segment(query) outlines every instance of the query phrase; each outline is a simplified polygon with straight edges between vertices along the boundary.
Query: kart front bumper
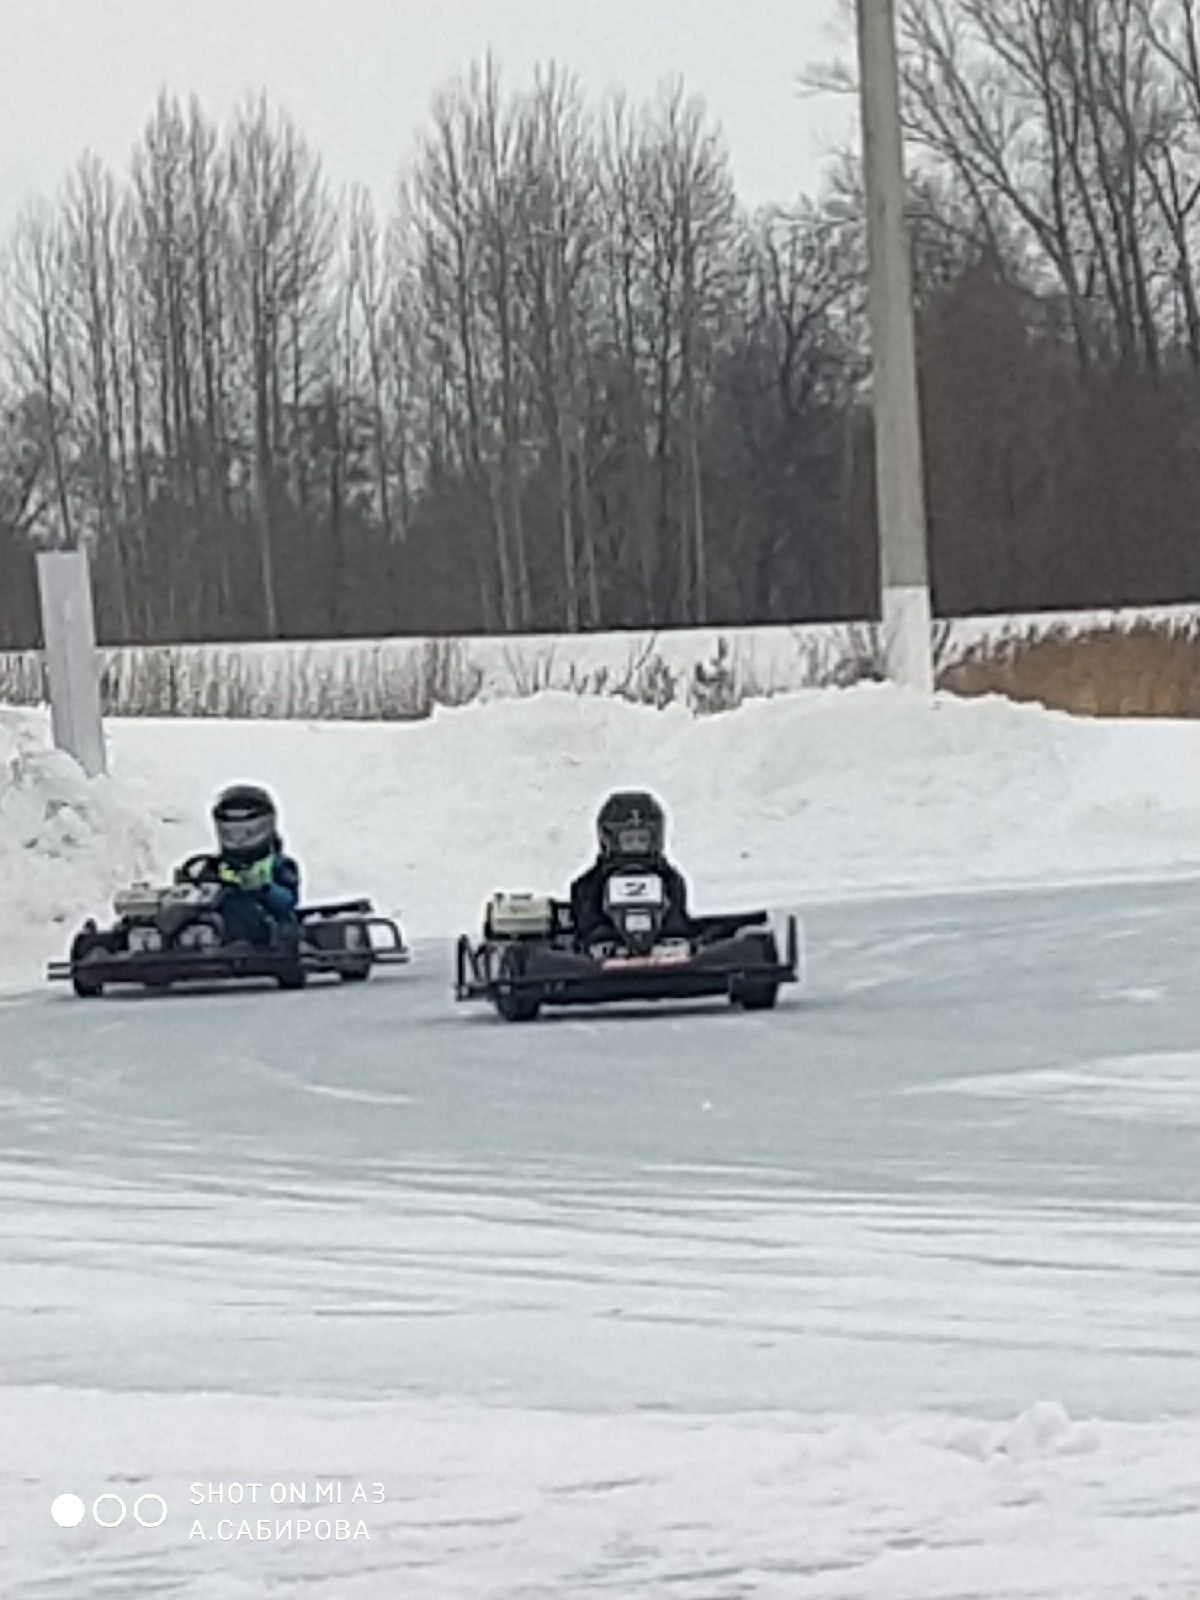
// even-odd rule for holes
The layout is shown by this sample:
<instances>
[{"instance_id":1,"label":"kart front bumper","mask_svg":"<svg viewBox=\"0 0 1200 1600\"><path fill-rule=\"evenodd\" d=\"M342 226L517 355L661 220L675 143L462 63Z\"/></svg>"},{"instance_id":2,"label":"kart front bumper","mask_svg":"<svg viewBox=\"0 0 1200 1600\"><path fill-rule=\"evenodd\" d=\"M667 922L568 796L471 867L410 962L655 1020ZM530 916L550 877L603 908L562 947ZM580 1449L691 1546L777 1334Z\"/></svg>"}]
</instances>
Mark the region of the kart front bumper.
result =
<instances>
[{"instance_id":1,"label":"kart front bumper","mask_svg":"<svg viewBox=\"0 0 1200 1600\"><path fill-rule=\"evenodd\" d=\"M622 959L602 961L581 953L550 949L529 951L522 971L501 970L498 947L489 943L474 947L466 937L458 941L455 995L460 1002L497 1002L510 995L553 1006L577 1006L730 997L749 986L782 986L799 982L799 927L794 917L788 920L784 956L771 962L748 952L743 940L731 940L700 950L686 959Z\"/></svg>"}]
</instances>

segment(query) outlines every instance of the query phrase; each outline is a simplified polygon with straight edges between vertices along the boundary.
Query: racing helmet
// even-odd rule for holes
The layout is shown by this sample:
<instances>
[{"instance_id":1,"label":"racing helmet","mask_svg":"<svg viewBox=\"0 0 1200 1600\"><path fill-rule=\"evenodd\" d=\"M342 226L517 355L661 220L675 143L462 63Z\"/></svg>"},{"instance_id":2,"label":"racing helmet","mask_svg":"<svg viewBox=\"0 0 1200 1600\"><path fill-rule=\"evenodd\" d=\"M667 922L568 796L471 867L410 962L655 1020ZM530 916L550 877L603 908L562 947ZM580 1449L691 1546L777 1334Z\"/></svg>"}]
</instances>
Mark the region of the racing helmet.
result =
<instances>
[{"instance_id":1,"label":"racing helmet","mask_svg":"<svg viewBox=\"0 0 1200 1600\"><path fill-rule=\"evenodd\" d=\"M237 863L250 863L260 860L279 848L277 811L271 795L263 788L252 785L237 785L222 791L214 805L212 815L220 852L224 859Z\"/></svg>"},{"instance_id":2,"label":"racing helmet","mask_svg":"<svg viewBox=\"0 0 1200 1600\"><path fill-rule=\"evenodd\" d=\"M666 822L664 810L656 797L647 792L626 791L612 794L604 803L597 818L597 831L601 855L612 860L656 861L664 853Z\"/></svg>"}]
</instances>

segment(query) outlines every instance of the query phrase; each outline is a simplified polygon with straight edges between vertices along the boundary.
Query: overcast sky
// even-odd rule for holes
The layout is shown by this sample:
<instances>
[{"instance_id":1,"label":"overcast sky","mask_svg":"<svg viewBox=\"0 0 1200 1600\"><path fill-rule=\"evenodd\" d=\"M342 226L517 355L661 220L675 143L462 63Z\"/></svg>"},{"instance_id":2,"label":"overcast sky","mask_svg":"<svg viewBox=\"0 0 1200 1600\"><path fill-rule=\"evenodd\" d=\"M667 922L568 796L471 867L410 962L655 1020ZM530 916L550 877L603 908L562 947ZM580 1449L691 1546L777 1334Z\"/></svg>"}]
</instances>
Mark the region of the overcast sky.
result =
<instances>
[{"instance_id":1,"label":"overcast sky","mask_svg":"<svg viewBox=\"0 0 1200 1600\"><path fill-rule=\"evenodd\" d=\"M836 0L462 0L0 0L0 229L8 225L29 195L52 192L85 147L122 167L160 88L199 94L209 112L221 118L247 90L263 89L289 111L321 155L334 186L363 181L386 203L396 174L436 89L490 47L510 81L523 77L535 62L553 58L573 68L589 91L621 86L641 97L675 73L706 100L726 133L741 194L749 201L785 200L815 186L827 156L846 136L849 108L802 98L796 80L803 68L840 52L849 42Z\"/></svg>"}]
</instances>

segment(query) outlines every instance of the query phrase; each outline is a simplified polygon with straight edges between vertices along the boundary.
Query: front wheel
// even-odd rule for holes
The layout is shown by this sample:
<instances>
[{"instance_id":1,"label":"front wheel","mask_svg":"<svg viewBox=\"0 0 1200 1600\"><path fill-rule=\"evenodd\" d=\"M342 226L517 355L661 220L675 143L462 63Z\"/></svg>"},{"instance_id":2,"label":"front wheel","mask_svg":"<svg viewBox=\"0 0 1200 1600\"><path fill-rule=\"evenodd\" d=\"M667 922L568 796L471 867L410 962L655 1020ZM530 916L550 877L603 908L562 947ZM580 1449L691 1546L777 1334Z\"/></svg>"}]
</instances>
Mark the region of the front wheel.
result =
<instances>
[{"instance_id":1,"label":"front wheel","mask_svg":"<svg viewBox=\"0 0 1200 1600\"><path fill-rule=\"evenodd\" d=\"M95 953L111 953L112 946L108 938L96 930L94 924L90 923L74 939L70 952L72 967L72 986L76 996L83 999L99 998L104 992L104 985L87 971L88 958Z\"/></svg>"},{"instance_id":2,"label":"front wheel","mask_svg":"<svg viewBox=\"0 0 1200 1600\"><path fill-rule=\"evenodd\" d=\"M541 999L535 992L509 985L525 976L527 952L519 946L512 946L503 950L497 975L498 985L494 1002L498 1015L508 1022L527 1023L537 1020L541 1009Z\"/></svg>"},{"instance_id":3,"label":"front wheel","mask_svg":"<svg viewBox=\"0 0 1200 1600\"><path fill-rule=\"evenodd\" d=\"M370 964L341 969L339 973L340 980L344 983L362 983L367 981L371 974Z\"/></svg>"},{"instance_id":4,"label":"front wheel","mask_svg":"<svg viewBox=\"0 0 1200 1600\"><path fill-rule=\"evenodd\" d=\"M730 995L732 1004L748 1012L770 1011L776 1009L779 993L779 983L768 980L750 980L736 987Z\"/></svg>"},{"instance_id":5,"label":"front wheel","mask_svg":"<svg viewBox=\"0 0 1200 1600\"><path fill-rule=\"evenodd\" d=\"M536 1021L540 1015L541 1005L540 1000L534 996L513 991L504 991L497 995L495 1002L496 1010L500 1017L509 1022L524 1023Z\"/></svg>"},{"instance_id":6,"label":"front wheel","mask_svg":"<svg viewBox=\"0 0 1200 1600\"><path fill-rule=\"evenodd\" d=\"M287 969L277 975L276 981L280 990L291 991L304 989L307 981L307 972L301 967Z\"/></svg>"}]
</instances>

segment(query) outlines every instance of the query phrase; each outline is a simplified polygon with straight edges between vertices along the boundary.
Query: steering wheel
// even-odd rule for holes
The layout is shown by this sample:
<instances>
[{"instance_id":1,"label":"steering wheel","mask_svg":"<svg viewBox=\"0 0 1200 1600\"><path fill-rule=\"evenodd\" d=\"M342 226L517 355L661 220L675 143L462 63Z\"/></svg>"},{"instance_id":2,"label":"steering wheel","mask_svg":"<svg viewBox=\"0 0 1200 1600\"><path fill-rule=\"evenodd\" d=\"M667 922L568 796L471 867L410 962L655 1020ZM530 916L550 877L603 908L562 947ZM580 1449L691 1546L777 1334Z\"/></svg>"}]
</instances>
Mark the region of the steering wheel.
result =
<instances>
[{"instance_id":1,"label":"steering wheel","mask_svg":"<svg viewBox=\"0 0 1200 1600\"><path fill-rule=\"evenodd\" d=\"M209 853L197 853L188 858L175 870L175 881L181 883L196 884L203 881L202 869L211 869L215 858Z\"/></svg>"}]
</instances>

